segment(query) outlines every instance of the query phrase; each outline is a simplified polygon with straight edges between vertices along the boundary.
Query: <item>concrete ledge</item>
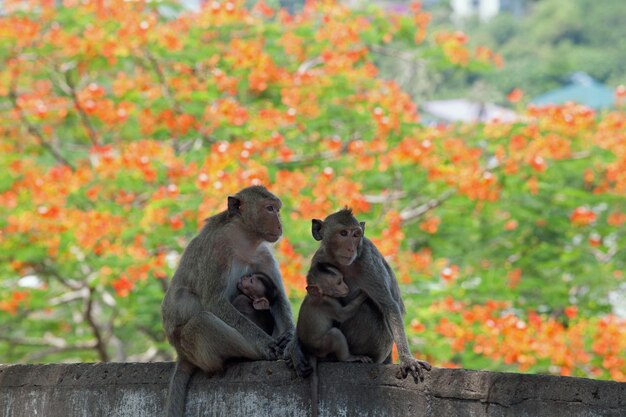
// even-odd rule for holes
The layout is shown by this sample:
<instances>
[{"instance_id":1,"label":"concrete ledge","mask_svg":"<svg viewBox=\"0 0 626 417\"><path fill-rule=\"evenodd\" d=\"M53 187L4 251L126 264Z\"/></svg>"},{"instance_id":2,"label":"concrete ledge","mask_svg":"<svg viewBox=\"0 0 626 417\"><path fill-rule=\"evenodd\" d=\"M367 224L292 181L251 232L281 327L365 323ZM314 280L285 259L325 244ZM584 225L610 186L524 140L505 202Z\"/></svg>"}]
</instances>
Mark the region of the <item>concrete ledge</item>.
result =
<instances>
[{"instance_id":1,"label":"concrete ledge","mask_svg":"<svg viewBox=\"0 0 626 417\"><path fill-rule=\"evenodd\" d=\"M546 376L461 370L432 369L424 383L417 385L410 380L400 380L395 377L396 367L367 364L322 363L320 367L320 416L449 417L513 416L626 417L626 383ZM0 365L0 417L64 417L83 416L87 417L110 416L129 417L160 416L165 399L167 386L173 363L98 363L90 364ZM310 414L309 382L298 379L282 362L246 362L232 365L223 375L210 378L198 372L193 377L187 399L186 416L209 416L304 417Z\"/></svg>"}]
</instances>

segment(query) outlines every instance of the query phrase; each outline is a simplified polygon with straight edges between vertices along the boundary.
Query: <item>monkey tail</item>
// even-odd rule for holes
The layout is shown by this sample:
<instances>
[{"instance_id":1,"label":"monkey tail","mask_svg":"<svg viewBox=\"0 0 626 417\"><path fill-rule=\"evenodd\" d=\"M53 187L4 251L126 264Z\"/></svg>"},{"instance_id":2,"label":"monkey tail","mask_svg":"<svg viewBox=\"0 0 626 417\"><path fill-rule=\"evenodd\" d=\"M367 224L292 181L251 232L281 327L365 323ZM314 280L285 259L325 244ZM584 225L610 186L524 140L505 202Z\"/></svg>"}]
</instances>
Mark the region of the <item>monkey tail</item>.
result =
<instances>
[{"instance_id":1,"label":"monkey tail","mask_svg":"<svg viewBox=\"0 0 626 417\"><path fill-rule=\"evenodd\" d=\"M188 384L195 369L194 365L187 361L179 358L176 363L175 368L170 380L165 410L165 417L183 417L184 413L186 394Z\"/></svg>"},{"instance_id":2,"label":"monkey tail","mask_svg":"<svg viewBox=\"0 0 626 417\"><path fill-rule=\"evenodd\" d=\"M319 383L318 362L316 356L310 356L310 364L312 369L310 385L311 391L311 417L318 417L319 411Z\"/></svg>"}]
</instances>

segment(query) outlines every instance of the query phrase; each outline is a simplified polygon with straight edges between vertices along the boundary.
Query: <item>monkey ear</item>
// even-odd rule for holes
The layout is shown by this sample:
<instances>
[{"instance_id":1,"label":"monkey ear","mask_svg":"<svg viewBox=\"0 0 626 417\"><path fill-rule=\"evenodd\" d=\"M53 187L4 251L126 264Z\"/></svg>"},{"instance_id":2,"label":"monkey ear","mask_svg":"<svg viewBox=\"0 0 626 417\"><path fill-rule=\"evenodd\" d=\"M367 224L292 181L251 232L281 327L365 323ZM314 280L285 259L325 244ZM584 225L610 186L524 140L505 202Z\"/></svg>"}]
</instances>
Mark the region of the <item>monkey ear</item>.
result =
<instances>
[{"instance_id":1,"label":"monkey ear","mask_svg":"<svg viewBox=\"0 0 626 417\"><path fill-rule=\"evenodd\" d=\"M230 216L235 216L240 214L241 200L238 198L234 196L228 196L228 212Z\"/></svg>"},{"instance_id":2,"label":"monkey ear","mask_svg":"<svg viewBox=\"0 0 626 417\"><path fill-rule=\"evenodd\" d=\"M322 292L318 286L316 285L310 285L306 287L306 289L308 294L314 297L320 297L322 296Z\"/></svg>"},{"instance_id":3,"label":"monkey ear","mask_svg":"<svg viewBox=\"0 0 626 417\"><path fill-rule=\"evenodd\" d=\"M365 229L365 222L360 222L360 226L362 230L362 231L364 235Z\"/></svg>"},{"instance_id":4,"label":"monkey ear","mask_svg":"<svg viewBox=\"0 0 626 417\"><path fill-rule=\"evenodd\" d=\"M257 310L268 310L270 309L270 305L269 300L265 297L254 299L252 304L254 309Z\"/></svg>"},{"instance_id":5,"label":"monkey ear","mask_svg":"<svg viewBox=\"0 0 626 417\"><path fill-rule=\"evenodd\" d=\"M323 226L323 221L318 219L312 219L312 236L313 236L315 240L320 241L322 240L322 235L321 231Z\"/></svg>"}]
</instances>

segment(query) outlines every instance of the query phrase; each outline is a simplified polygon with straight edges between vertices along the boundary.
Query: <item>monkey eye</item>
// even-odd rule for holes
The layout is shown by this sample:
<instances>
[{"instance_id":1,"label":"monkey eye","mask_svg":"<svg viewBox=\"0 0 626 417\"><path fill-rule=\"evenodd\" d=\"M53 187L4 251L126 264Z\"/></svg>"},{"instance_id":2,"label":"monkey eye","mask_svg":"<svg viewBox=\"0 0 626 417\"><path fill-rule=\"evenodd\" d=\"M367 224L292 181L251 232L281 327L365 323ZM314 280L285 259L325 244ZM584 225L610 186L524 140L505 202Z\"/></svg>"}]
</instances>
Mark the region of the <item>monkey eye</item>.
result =
<instances>
[{"instance_id":1,"label":"monkey eye","mask_svg":"<svg viewBox=\"0 0 626 417\"><path fill-rule=\"evenodd\" d=\"M274 206L270 205L268 205L267 207L266 205L266 210L270 212L274 212L275 210Z\"/></svg>"},{"instance_id":2,"label":"monkey eye","mask_svg":"<svg viewBox=\"0 0 626 417\"><path fill-rule=\"evenodd\" d=\"M341 230L340 233L341 236L347 236L348 234L347 230Z\"/></svg>"},{"instance_id":3,"label":"monkey eye","mask_svg":"<svg viewBox=\"0 0 626 417\"><path fill-rule=\"evenodd\" d=\"M359 230L357 230L354 234L354 236L358 238L362 236L362 232Z\"/></svg>"}]
</instances>

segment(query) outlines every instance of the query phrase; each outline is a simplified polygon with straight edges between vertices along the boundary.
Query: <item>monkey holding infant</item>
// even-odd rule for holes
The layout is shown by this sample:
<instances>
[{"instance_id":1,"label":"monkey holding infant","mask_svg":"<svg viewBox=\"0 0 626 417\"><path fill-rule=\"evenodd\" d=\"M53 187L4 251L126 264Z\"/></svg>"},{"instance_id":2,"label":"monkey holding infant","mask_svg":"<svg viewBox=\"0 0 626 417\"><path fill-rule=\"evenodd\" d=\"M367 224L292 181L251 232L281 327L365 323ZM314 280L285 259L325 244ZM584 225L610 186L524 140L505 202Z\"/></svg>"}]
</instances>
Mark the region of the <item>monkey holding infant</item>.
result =
<instances>
[{"instance_id":1,"label":"monkey holding infant","mask_svg":"<svg viewBox=\"0 0 626 417\"><path fill-rule=\"evenodd\" d=\"M330 215L323 220L312 219L312 236L321 243L312 260L310 270L315 271L331 265L344 280L349 291L338 300L345 307L350 307L350 315L337 322L336 331L346 343L350 357L369 357L372 362L390 364L393 344L397 344L400 363L398 377L405 378L410 374L416 382L424 379L424 370L430 370L431 366L427 362L414 358L410 351L404 328L403 317L405 311L398 284L392 269L373 243L364 236L365 223L357 221L351 210L346 208ZM302 350L310 351L311 342L307 340L307 331L302 330L299 319L297 332L298 342L290 346L289 361L299 375L305 376L311 373L312 368ZM311 284L315 277L316 273L308 273L307 284Z\"/></svg>"},{"instance_id":2,"label":"monkey holding infant","mask_svg":"<svg viewBox=\"0 0 626 417\"><path fill-rule=\"evenodd\" d=\"M178 354L176 366L170 382L166 406L166 416L171 417L183 416L187 386L194 369L199 368L210 375L222 371L226 362L231 359L264 360L275 360L281 358L283 351L296 332L290 303L286 295L278 265L268 245L277 241L282 235L282 226L280 218L281 200L262 186L252 186L243 189L234 195L228 197L227 209L207 219L204 226L197 236L192 239L184 251L161 306L165 335ZM262 273L270 279L276 295L271 305L272 329L270 334L242 314L231 302L236 297L241 277L252 273Z\"/></svg>"}]
</instances>

